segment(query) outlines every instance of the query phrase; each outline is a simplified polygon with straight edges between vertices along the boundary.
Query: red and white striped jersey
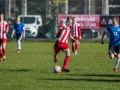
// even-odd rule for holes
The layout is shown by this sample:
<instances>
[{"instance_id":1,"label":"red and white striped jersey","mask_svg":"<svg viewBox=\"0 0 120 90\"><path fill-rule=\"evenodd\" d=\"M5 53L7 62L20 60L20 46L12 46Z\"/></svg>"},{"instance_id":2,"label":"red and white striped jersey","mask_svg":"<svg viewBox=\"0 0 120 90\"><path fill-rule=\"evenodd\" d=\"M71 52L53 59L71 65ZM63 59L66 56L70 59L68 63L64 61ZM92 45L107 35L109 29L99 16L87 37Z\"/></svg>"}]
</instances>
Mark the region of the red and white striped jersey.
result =
<instances>
[{"instance_id":1,"label":"red and white striped jersey","mask_svg":"<svg viewBox=\"0 0 120 90\"><path fill-rule=\"evenodd\" d=\"M81 36L81 32L80 25L77 23L72 23L71 28L71 35L74 37L80 37Z\"/></svg>"},{"instance_id":2,"label":"red and white striped jersey","mask_svg":"<svg viewBox=\"0 0 120 90\"><path fill-rule=\"evenodd\" d=\"M7 38L6 34L6 30L8 27L8 23L6 21L2 21L1 23L0 21L0 39L2 39Z\"/></svg>"},{"instance_id":3,"label":"red and white striped jersey","mask_svg":"<svg viewBox=\"0 0 120 90\"><path fill-rule=\"evenodd\" d=\"M66 25L61 25L60 27L61 29L68 28L64 30L60 30L56 36L56 39L61 42L66 43L68 43L68 39L70 34L70 27L66 27Z\"/></svg>"}]
</instances>

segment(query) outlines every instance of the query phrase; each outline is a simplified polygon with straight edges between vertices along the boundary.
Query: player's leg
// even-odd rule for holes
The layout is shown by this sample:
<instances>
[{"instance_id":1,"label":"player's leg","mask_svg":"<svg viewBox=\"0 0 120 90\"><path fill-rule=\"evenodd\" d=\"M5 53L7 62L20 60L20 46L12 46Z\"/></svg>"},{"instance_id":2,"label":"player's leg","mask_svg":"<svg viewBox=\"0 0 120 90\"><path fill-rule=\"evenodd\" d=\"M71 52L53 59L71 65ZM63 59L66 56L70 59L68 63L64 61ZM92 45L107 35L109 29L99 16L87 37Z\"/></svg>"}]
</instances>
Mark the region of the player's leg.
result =
<instances>
[{"instance_id":1,"label":"player's leg","mask_svg":"<svg viewBox=\"0 0 120 90\"><path fill-rule=\"evenodd\" d=\"M4 61L6 58L6 41L5 39L2 45L2 47L3 59Z\"/></svg>"},{"instance_id":2,"label":"player's leg","mask_svg":"<svg viewBox=\"0 0 120 90\"><path fill-rule=\"evenodd\" d=\"M116 54L116 58L114 68L114 69L112 70L117 71L117 68L119 64L120 60L120 54Z\"/></svg>"},{"instance_id":3,"label":"player's leg","mask_svg":"<svg viewBox=\"0 0 120 90\"><path fill-rule=\"evenodd\" d=\"M76 42L72 41L72 54L75 54L75 43Z\"/></svg>"},{"instance_id":4,"label":"player's leg","mask_svg":"<svg viewBox=\"0 0 120 90\"><path fill-rule=\"evenodd\" d=\"M119 64L120 60L120 45L117 45L115 48L116 56L116 60L115 62L114 69L112 70L117 71L117 68Z\"/></svg>"},{"instance_id":5,"label":"player's leg","mask_svg":"<svg viewBox=\"0 0 120 90\"><path fill-rule=\"evenodd\" d=\"M70 56L70 49L68 48L66 49L64 49L63 52L64 52L66 56L65 57L63 66L62 71L69 72L69 68L68 70L67 67L69 62Z\"/></svg>"},{"instance_id":6,"label":"player's leg","mask_svg":"<svg viewBox=\"0 0 120 90\"><path fill-rule=\"evenodd\" d=\"M3 58L2 49L2 39L0 39L0 61L4 60L3 59L2 56Z\"/></svg>"},{"instance_id":7,"label":"player's leg","mask_svg":"<svg viewBox=\"0 0 120 90\"><path fill-rule=\"evenodd\" d=\"M17 52L19 52L19 48L18 50L19 45L18 41L19 37L19 34L16 34L17 46Z\"/></svg>"},{"instance_id":8,"label":"player's leg","mask_svg":"<svg viewBox=\"0 0 120 90\"><path fill-rule=\"evenodd\" d=\"M75 44L75 54L77 54L78 46L79 46L76 42ZM78 37L75 37L76 40L78 40Z\"/></svg>"},{"instance_id":9,"label":"player's leg","mask_svg":"<svg viewBox=\"0 0 120 90\"><path fill-rule=\"evenodd\" d=\"M109 53L109 58L112 59L114 58L115 47L113 46L109 46L109 50L108 55Z\"/></svg>"},{"instance_id":10,"label":"player's leg","mask_svg":"<svg viewBox=\"0 0 120 90\"><path fill-rule=\"evenodd\" d=\"M58 53L55 53L54 51L54 57L53 55L54 59L55 64L58 60Z\"/></svg>"},{"instance_id":11,"label":"player's leg","mask_svg":"<svg viewBox=\"0 0 120 90\"><path fill-rule=\"evenodd\" d=\"M58 54L60 50L59 46L58 48L58 43L57 41L54 45L54 53L53 58L54 56L54 62L56 63L58 59Z\"/></svg>"},{"instance_id":12,"label":"player's leg","mask_svg":"<svg viewBox=\"0 0 120 90\"><path fill-rule=\"evenodd\" d=\"M17 40L18 52L22 51L21 50L21 44L20 40Z\"/></svg>"},{"instance_id":13,"label":"player's leg","mask_svg":"<svg viewBox=\"0 0 120 90\"><path fill-rule=\"evenodd\" d=\"M17 52L20 52L21 50L21 44L22 34L17 34L17 48L18 46Z\"/></svg>"},{"instance_id":14,"label":"player's leg","mask_svg":"<svg viewBox=\"0 0 120 90\"><path fill-rule=\"evenodd\" d=\"M0 61L3 61L3 57L2 50L2 45L0 43Z\"/></svg>"},{"instance_id":15,"label":"player's leg","mask_svg":"<svg viewBox=\"0 0 120 90\"><path fill-rule=\"evenodd\" d=\"M109 58L112 59L114 58L114 53L110 53L112 54L109 54Z\"/></svg>"}]
</instances>

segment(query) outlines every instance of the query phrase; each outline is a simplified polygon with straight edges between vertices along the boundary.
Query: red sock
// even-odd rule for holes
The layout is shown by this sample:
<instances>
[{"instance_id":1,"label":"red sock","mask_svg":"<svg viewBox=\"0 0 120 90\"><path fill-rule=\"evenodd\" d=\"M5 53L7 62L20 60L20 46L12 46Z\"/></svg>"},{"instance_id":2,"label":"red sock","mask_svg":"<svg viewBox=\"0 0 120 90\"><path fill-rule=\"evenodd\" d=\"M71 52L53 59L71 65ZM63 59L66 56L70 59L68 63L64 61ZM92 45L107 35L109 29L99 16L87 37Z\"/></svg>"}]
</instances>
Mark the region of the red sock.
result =
<instances>
[{"instance_id":1,"label":"red sock","mask_svg":"<svg viewBox=\"0 0 120 90\"><path fill-rule=\"evenodd\" d=\"M7 54L6 53L6 49L3 49L3 55Z\"/></svg>"},{"instance_id":2,"label":"red sock","mask_svg":"<svg viewBox=\"0 0 120 90\"><path fill-rule=\"evenodd\" d=\"M0 58L2 58L2 50L0 50Z\"/></svg>"},{"instance_id":3,"label":"red sock","mask_svg":"<svg viewBox=\"0 0 120 90\"><path fill-rule=\"evenodd\" d=\"M75 45L75 50L79 49L78 48L78 44Z\"/></svg>"},{"instance_id":4,"label":"red sock","mask_svg":"<svg viewBox=\"0 0 120 90\"><path fill-rule=\"evenodd\" d=\"M72 42L72 52L76 51L74 49L74 44Z\"/></svg>"},{"instance_id":5,"label":"red sock","mask_svg":"<svg viewBox=\"0 0 120 90\"><path fill-rule=\"evenodd\" d=\"M64 60L64 62L63 69L66 69L69 61L70 56L66 56Z\"/></svg>"}]
</instances>

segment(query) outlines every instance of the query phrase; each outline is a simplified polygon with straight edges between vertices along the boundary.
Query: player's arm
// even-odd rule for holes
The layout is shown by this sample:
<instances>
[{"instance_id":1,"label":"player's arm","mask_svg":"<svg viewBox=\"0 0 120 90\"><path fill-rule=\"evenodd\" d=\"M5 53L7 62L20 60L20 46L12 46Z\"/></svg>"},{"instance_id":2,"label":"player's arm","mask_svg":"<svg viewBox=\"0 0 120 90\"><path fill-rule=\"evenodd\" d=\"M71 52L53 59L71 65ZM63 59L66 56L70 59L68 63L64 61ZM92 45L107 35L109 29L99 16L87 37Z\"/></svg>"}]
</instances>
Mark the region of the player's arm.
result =
<instances>
[{"instance_id":1,"label":"player's arm","mask_svg":"<svg viewBox=\"0 0 120 90\"><path fill-rule=\"evenodd\" d=\"M13 29L13 30L11 35L12 39L15 32L15 26L14 24Z\"/></svg>"},{"instance_id":2,"label":"player's arm","mask_svg":"<svg viewBox=\"0 0 120 90\"><path fill-rule=\"evenodd\" d=\"M81 39L81 29L79 25L78 27L78 31L79 39Z\"/></svg>"},{"instance_id":3,"label":"player's arm","mask_svg":"<svg viewBox=\"0 0 120 90\"><path fill-rule=\"evenodd\" d=\"M8 33L9 29L9 25L7 23L6 25L6 33Z\"/></svg>"},{"instance_id":4,"label":"player's arm","mask_svg":"<svg viewBox=\"0 0 120 90\"><path fill-rule=\"evenodd\" d=\"M55 37L56 42L60 36L62 32L62 31L63 30L59 31Z\"/></svg>"},{"instance_id":5,"label":"player's arm","mask_svg":"<svg viewBox=\"0 0 120 90\"><path fill-rule=\"evenodd\" d=\"M111 25L108 25L106 29L104 31L101 38L101 44L105 44L104 43L103 39L106 33L109 32L110 28Z\"/></svg>"},{"instance_id":6,"label":"player's arm","mask_svg":"<svg viewBox=\"0 0 120 90\"><path fill-rule=\"evenodd\" d=\"M101 44L104 44L104 40L103 40L106 33L106 30L105 30L102 35L101 40Z\"/></svg>"},{"instance_id":7,"label":"player's arm","mask_svg":"<svg viewBox=\"0 0 120 90\"><path fill-rule=\"evenodd\" d=\"M13 36L15 32L14 28L11 35L12 39L13 37Z\"/></svg>"},{"instance_id":8,"label":"player's arm","mask_svg":"<svg viewBox=\"0 0 120 90\"><path fill-rule=\"evenodd\" d=\"M25 39L25 27L23 27L23 36Z\"/></svg>"},{"instance_id":9,"label":"player's arm","mask_svg":"<svg viewBox=\"0 0 120 90\"><path fill-rule=\"evenodd\" d=\"M79 41L73 38L71 34L70 33L70 38L73 40L79 45L81 43Z\"/></svg>"},{"instance_id":10,"label":"player's arm","mask_svg":"<svg viewBox=\"0 0 120 90\"><path fill-rule=\"evenodd\" d=\"M59 30L59 31L62 30L66 30L66 28L64 28L60 27Z\"/></svg>"},{"instance_id":11,"label":"player's arm","mask_svg":"<svg viewBox=\"0 0 120 90\"><path fill-rule=\"evenodd\" d=\"M58 28L59 32L61 30L66 30L66 26L62 25Z\"/></svg>"}]
</instances>

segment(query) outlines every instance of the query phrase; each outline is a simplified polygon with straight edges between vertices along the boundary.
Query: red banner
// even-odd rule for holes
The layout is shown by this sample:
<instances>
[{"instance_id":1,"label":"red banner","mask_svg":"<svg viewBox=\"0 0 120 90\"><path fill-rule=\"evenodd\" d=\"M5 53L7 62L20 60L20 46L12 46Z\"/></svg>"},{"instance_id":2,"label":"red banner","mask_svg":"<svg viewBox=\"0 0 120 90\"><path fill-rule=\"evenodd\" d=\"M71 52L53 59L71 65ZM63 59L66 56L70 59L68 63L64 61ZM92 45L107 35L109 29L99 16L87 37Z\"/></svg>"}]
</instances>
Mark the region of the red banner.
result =
<instances>
[{"instance_id":1,"label":"red banner","mask_svg":"<svg viewBox=\"0 0 120 90\"><path fill-rule=\"evenodd\" d=\"M78 24L79 22L79 26L80 25L82 29L99 29L100 25L99 27L99 20L100 16L98 15L79 15L71 14L67 15L63 14L59 14L58 19L58 25L60 25L61 21L65 22L67 16L77 17L76 18Z\"/></svg>"}]
</instances>

